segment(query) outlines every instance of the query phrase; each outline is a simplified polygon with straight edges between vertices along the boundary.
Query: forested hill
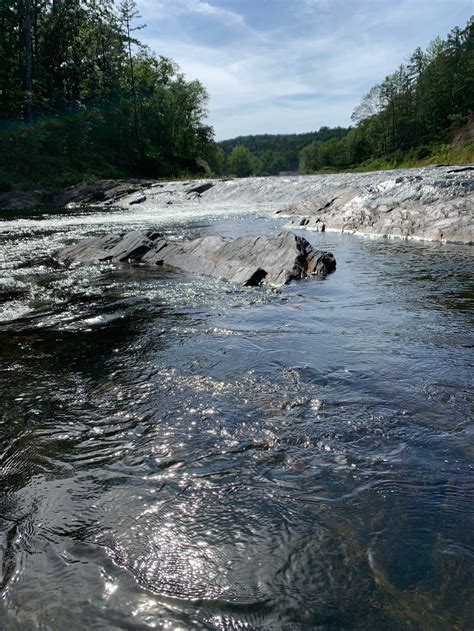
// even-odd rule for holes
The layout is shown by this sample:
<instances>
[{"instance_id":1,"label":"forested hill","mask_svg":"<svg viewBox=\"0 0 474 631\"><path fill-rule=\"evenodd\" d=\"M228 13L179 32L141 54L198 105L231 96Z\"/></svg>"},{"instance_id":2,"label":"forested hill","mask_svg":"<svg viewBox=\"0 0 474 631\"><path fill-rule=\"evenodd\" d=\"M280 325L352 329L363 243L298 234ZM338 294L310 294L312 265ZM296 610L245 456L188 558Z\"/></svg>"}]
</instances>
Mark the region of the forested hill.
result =
<instances>
[{"instance_id":1,"label":"forested hill","mask_svg":"<svg viewBox=\"0 0 474 631\"><path fill-rule=\"evenodd\" d=\"M252 152L257 154L266 151L274 151L278 153L282 153L294 151L298 152L304 147L312 142L319 141L323 142L332 138L340 138L348 132L348 129L341 127L331 128L324 126L317 131L297 134L266 134L242 136L222 141L218 143L226 152L230 152L236 145L244 145Z\"/></svg>"},{"instance_id":2,"label":"forested hill","mask_svg":"<svg viewBox=\"0 0 474 631\"><path fill-rule=\"evenodd\" d=\"M468 125L474 110L474 18L472 16L464 28L456 27L444 39L436 37L425 50L417 48L405 63L401 64L365 95L353 113L352 119L356 125L346 136L336 143L313 143L302 151L300 167L308 172L326 167L345 168L365 162L368 167L411 165L416 160L431 160L436 162L469 161L473 160L473 144L455 147L451 144L461 126ZM386 162L376 161L381 158Z\"/></svg>"},{"instance_id":3,"label":"forested hill","mask_svg":"<svg viewBox=\"0 0 474 631\"><path fill-rule=\"evenodd\" d=\"M300 151L305 147L314 142L323 142L333 138L341 138L347 134L348 129L340 127L331 128L324 126L319 131L297 134L268 134L241 136L218 142L227 155L237 146L242 146L246 148L259 160L264 162L264 169L273 173L280 171L293 171L298 169Z\"/></svg>"}]
</instances>

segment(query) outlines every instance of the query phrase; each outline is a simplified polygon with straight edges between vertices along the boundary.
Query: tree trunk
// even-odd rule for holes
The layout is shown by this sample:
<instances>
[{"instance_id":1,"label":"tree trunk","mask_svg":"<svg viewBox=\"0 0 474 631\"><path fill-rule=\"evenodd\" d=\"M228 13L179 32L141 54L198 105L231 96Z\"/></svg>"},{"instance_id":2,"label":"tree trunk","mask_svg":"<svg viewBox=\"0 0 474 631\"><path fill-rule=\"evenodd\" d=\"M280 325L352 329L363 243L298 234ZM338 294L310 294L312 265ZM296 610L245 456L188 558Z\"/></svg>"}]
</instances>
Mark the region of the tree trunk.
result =
<instances>
[{"instance_id":1,"label":"tree trunk","mask_svg":"<svg viewBox=\"0 0 474 631\"><path fill-rule=\"evenodd\" d=\"M140 137L139 124L138 109L137 94L133 62L133 58L131 44L131 35L130 26L128 22L127 24L128 49L129 55L130 75L131 81L132 95L134 114L134 129L137 148L140 154L142 154L141 140Z\"/></svg>"},{"instance_id":2,"label":"tree trunk","mask_svg":"<svg viewBox=\"0 0 474 631\"><path fill-rule=\"evenodd\" d=\"M22 34L24 54L23 88L25 95L25 100L23 112L24 121L27 123L33 123L33 48L32 43L33 15L32 0L23 0L22 4L23 6Z\"/></svg>"}]
</instances>

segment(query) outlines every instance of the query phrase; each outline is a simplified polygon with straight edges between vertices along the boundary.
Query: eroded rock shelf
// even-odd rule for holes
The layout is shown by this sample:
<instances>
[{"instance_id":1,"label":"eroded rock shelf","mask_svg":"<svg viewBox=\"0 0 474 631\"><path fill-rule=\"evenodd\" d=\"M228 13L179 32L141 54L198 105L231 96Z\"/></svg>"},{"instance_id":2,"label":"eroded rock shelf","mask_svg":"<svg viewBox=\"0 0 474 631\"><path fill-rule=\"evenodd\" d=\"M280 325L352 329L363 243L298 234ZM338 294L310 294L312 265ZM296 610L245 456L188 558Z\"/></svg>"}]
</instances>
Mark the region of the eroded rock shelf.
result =
<instances>
[{"instance_id":1,"label":"eroded rock shelf","mask_svg":"<svg viewBox=\"0 0 474 631\"><path fill-rule=\"evenodd\" d=\"M235 239L219 236L206 236L192 239L176 240L164 239L160 233L135 231L123 234L113 234L85 240L61 250L57 255L58 260L67 263L89 263L107 261L164 266L200 275L214 277L247 286L256 286L262 284L281 286L291 281L314 275L324 275L335 270L336 262L332 253L315 250L307 240L290 232L284 232L271 236L243 236Z\"/></svg>"}]
</instances>

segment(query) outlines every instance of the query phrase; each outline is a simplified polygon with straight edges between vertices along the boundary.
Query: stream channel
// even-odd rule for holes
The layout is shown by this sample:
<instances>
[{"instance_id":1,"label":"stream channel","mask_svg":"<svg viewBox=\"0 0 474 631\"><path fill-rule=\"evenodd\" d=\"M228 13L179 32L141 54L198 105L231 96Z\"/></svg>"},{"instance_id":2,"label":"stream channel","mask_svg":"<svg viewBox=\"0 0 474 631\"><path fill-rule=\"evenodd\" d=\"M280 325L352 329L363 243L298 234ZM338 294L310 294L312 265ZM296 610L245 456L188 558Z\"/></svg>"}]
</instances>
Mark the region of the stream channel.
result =
<instances>
[{"instance_id":1,"label":"stream channel","mask_svg":"<svg viewBox=\"0 0 474 631\"><path fill-rule=\"evenodd\" d=\"M164 270L108 264L61 267L50 258L56 250L85 236L123 230L155 228L172 235L272 233L284 226L271 204L211 205L196 202L193 207L72 210L39 214L15 213L0 222L0 590L0 626L2 630L150 629L472 629L474 625L474 451L473 430L472 247L364 238L346 234L299 232L320 249L334 252L338 270L326 278L296 282L281 289L237 287L224 282Z\"/></svg>"}]
</instances>

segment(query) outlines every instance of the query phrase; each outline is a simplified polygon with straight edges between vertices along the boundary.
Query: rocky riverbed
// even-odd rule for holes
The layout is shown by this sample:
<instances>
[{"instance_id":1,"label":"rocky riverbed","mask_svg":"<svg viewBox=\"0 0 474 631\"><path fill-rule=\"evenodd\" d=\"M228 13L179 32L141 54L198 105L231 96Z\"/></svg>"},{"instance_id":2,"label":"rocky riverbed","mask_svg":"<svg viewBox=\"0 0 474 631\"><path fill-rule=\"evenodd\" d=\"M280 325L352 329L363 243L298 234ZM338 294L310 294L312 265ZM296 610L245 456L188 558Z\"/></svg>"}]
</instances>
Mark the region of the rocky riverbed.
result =
<instances>
[{"instance_id":1,"label":"rocky riverbed","mask_svg":"<svg viewBox=\"0 0 474 631\"><path fill-rule=\"evenodd\" d=\"M332 230L365 235L469 244L474 243L474 165L432 166L416 169L326 175L158 182L139 180L118 181L110 180L78 185L54 195L40 191L0 194L0 210L44 205L65 207L71 209L84 206L100 206L127 209L131 206L140 206L142 211L172 214L175 206L189 210L190 215L204 203L217 212L252 207L266 211L273 211L289 218L288 226L293 229L303 227L317 231Z\"/></svg>"},{"instance_id":2,"label":"rocky riverbed","mask_svg":"<svg viewBox=\"0 0 474 631\"><path fill-rule=\"evenodd\" d=\"M326 183L322 186L319 194L295 203L281 210L281 214L293 216L289 224L293 227L304 226L308 229L318 231L327 229L366 235L471 244L474 238L474 180L471 171L467 170L445 170L440 178L427 177L423 174L398 175L371 183L360 181L334 188ZM458 177L466 172L467 177Z\"/></svg>"}]
</instances>

